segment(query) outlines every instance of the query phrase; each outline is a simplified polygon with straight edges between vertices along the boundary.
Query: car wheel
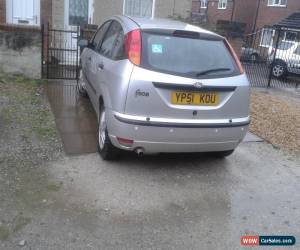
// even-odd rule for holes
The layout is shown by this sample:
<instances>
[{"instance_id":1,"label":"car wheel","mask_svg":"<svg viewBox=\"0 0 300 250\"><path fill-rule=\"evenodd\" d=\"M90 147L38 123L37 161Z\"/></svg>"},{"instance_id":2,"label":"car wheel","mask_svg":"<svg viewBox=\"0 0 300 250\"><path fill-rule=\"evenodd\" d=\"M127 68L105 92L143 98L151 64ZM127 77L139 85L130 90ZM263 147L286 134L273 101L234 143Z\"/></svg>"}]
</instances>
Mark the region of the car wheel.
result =
<instances>
[{"instance_id":1,"label":"car wheel","mask_svg":"<svg viewBox=\"0 0 300 250\"><path fill-rule=\"evenodd\" d=\"M225 158L233 154L234 152L234 150L226 150L228 151L223 151L215 152L213 153L215 157L220 158Z\"/></svg>"},{"instance_id":2,"label":"car wheel","mask_svg":"<svg viewBox=\"0 0 300 250\"><path fill-rule=\"evenodd\" d=\"M100 111L99 125L98 128L98 150L101 156L104 160L114 160L118 158L119 154L119 149L118 149L112 144L108 135L107 125L106 118L106 112L104 106Z\"/></svg>"},{"instance_id":3,"label":"car wheel","mask_svg":"<svg viewBox=\"0 0 300 250\"><path fill-rule=\"evenodd\" d=\"M258 61L258 55L256 54L251 54L250 59L251 62L254 63Z\"/></svg>"},{"instance_id":4,"label":"car wheel","mask_svg":"<svg viewBox=\"0 0 300 250\"><path fill-rule=\"evenodd\" d=\"M287 72L287 68L285 63L280 61L276 61L276 63L275 61L272 67L272 75L277 78L284 78L286 76Z\"/></svg>"},{"instance_id":5,"label":"car wheel","mask_svg":"<svg viewBox=\"0 0 300 250\"><path fill-rule=\"evenodd\" d=\"M79 95L83 97L87 97L87 95L88 97L87 92L85 88L82 74L82 71L80 71L80 76L78 81L78 85L77 86Z\"/></svg>"}]
</instances>

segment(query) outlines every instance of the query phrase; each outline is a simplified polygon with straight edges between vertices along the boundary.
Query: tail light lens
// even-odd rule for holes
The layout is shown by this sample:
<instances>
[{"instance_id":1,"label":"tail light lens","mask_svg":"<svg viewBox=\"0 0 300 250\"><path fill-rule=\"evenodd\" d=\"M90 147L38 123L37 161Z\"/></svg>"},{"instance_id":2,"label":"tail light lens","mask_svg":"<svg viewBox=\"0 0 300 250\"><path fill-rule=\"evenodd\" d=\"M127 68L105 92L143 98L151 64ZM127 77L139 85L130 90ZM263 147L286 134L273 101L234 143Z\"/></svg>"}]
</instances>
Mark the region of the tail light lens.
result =
<instances>
[{"instance_id":1,"label":"tail light lens","mask_svg":"<svg viewBox=\"0 0 300 250\"><path fill-rule=\"evenodd\" d=\"M224 41L225 45L229 51L235 62L238 67L240 74L243 74L245 72L243 67L236 53L233 48L227 40L225 39Z\"/></svg>"},{"instance_id":2,"label":"tail light lens","mask_svg":"<svg viewBox=\"0 0 300 250\"><path fill-rule=\"evenodd\" d=\"M124 146L131 147L133 145L134 141L130 139L123 138L117 137L118 142L122 145Z\"/></svg>"},{"instance_id":3,"label":"tail light lens","mask_svg":"<svg viewBox=\"0 0 300 250\"><path fill-rule=\"evenodd\" d=\"M141 54L142 46L141 33L139 29L131 31L127 34L125 42L125 49L129 60L134 64L138 66L141 64Z\"/></svg>"}]
</instances>

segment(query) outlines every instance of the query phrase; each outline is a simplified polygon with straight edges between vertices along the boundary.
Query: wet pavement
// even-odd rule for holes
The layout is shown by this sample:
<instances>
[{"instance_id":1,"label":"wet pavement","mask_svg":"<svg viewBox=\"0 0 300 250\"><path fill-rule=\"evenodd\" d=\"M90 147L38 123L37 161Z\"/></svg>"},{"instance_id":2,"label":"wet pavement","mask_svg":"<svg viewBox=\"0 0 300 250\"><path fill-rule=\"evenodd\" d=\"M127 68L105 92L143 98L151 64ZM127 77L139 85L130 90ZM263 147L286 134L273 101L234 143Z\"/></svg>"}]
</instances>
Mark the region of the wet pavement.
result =
<instances>
[{"instance_id":1,"label":"wet pavement","mask_svg":"<svg viewBox=\"0 0 300 250\"><path fill-rule=\"evenodd\" d=\"M97 120L96 115L88 98L78 96L76 92L76 82L72 81L50 81L46 88L46 92L53 112L55 117L56 125L62 139L65 153L69 155L76 155L80 154L93 153L97 151L96 141L97 127Z\"/></svg>"},{"instance_id":2,"label":"wet pavement","mask_svg":"<svg viewBox=\"0 0 300 250\"><path fill-rule=\"evenodd\" d=\"M65 152L68 155L78 155L97 152L97 143L96 139L97 129L97 120L96 115L90 102L88 97L80 97L76 91L76 82L72 81L59 81L49 81L46 90L51 107L55 117L56 125L62 139ZM244 142L259 142L263 140L250 132L245 136Z\"/></svg>"}]
</instances>

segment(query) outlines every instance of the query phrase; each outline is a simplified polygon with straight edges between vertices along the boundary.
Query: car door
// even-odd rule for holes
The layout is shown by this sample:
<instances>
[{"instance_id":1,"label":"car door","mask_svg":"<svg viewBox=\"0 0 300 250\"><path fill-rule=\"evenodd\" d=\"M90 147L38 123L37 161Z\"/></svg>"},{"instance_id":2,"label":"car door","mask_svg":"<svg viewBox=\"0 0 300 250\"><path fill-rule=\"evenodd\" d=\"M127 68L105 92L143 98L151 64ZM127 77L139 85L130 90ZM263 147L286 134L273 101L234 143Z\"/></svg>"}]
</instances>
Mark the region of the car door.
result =
<instances>
[{"instance_id":1,"label":"car door","mask_svg":"<svg viewBox=\"0 0 300 250\"><path fill-rule=\"evenodd\" d=\"M115 107L116 106L111 104L118 102L117 107L122 102L123 98L115 93L121 89L117 89L123 86L120 82L124 79L129 81L130 68L123 75L124 67L127 67L126 60L121 60L125 58L124 51L124 33L122 27L118 21L113 21L110 26L101 44L97 49L98 53L94 58L92 67L93 71L93 78L92 82L95 84L94 86L98 95L103 97L105 104L107 108Z\"/></svg>"},{"instance_id":2,"label":"car door","mask_svg":"<svg viewBox=\"0 0 300 250\"><path fill-rule=\"evenodd\" d=\"M94 61L97 56L97 49L101 44L105 34L107 30L110 25L111 21L107 21L99 28L97 32L94 36L89 46L89 48L85 49L82 55L82 64L83 76L85 79L87 84L86 85L86 89L90 98L91 101L96 111L98 107L97 104L97 95L95 87L96 83L93 83L94 80L93 76L95 69L93 68L95 65Z\"/></svg>"},{"instance_id":3,"label":"car door","mask_svg":"<svg viewBox=\"0 0 300 250\"><path fill-rule=\"evenodd\" d=\"M293 55L291 57L291 70L293 73L300 74L300 45L298 45L296 49L294 51Z\"/></svg>"}]
</instances>

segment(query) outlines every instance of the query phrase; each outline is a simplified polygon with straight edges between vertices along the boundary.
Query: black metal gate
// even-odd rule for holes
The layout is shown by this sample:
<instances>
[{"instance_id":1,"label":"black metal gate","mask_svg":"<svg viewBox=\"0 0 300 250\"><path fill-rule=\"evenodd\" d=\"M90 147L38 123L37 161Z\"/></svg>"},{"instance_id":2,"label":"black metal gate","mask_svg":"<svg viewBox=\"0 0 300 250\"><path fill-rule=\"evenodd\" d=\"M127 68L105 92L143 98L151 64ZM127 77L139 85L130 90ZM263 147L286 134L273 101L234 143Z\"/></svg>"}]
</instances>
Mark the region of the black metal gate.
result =
<instances>
[{"instance_id":1,"label":"black metal gate","mask_svg":"<svg viewBox=\"0 0 300 250\"><path fill-rule=\"evenodd\" d=\"M299 88L300 84L300 32L298 31L286 29L279 27L266 27L263 29L259 30L252 34L247 35L244 40L244 43L241 54L241 60L251 84L254 87L268 87L291 88Z\"/></svg>"},{"instance_id":2,"label":"black metal gate","mask_svg":"<svg viewBox=\"0 0 300 250\"><path fill-rule=\"evenodd\" d=\"M42 27L42 41L43 45L42 54L42 67L43 77L49 79L59 79L78 80L79 74L79 59L80 53L79 49L78 42L80 35L80 30L77 26L75 30L69 30L53 29L48 25Z\"/></svg>"}]
</instances>

